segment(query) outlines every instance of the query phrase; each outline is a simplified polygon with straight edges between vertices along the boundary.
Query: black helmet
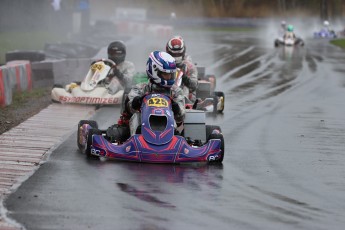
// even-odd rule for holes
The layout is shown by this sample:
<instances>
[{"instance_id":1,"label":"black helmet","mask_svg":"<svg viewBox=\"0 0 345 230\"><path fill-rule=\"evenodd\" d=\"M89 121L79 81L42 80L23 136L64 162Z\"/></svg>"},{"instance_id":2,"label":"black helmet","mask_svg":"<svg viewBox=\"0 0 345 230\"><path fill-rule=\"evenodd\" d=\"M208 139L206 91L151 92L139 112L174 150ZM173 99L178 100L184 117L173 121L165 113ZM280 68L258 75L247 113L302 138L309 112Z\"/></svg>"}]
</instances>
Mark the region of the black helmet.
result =
<instances>
[{"instance_id":1,"label":"black helmet","mask_svg":"<svg viewBox=\"0 0 345 230\"><path fill-rule=\"evenodd\" d=\"M111 43L110 43L107 50L108 56L108 58L115 62L116 64L120 64L121 63L125 60L126 54L126 48L125 44L121 41L115 41Z\"/></svg>"}]
</instances>

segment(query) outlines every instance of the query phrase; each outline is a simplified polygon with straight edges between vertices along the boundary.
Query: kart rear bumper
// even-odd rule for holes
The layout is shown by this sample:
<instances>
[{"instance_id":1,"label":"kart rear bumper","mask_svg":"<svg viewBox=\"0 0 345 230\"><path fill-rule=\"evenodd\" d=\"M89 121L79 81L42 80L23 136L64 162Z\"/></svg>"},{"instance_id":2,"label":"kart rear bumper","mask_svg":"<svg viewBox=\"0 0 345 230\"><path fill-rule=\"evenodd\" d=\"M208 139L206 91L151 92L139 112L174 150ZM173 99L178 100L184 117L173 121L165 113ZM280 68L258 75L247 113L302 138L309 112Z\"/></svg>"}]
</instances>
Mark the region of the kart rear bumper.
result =
<instances>
[{"instance_id":1,"label":"kart rear bumper","mask_svg":"<svg viewBox=\"0 0 345 230\"><path fill-rule=\"evenodd\" d=\"M57 88L53 88L51 94L52 100L58 102L63 103L86 104L121 104L124 91L122 90L113 95L108 93L107 89L103 87L98 87L91 91L84 91L79 87L73 88L70 93L63 88L59 88L55 87Z\"/></svg>"}]
</instances>

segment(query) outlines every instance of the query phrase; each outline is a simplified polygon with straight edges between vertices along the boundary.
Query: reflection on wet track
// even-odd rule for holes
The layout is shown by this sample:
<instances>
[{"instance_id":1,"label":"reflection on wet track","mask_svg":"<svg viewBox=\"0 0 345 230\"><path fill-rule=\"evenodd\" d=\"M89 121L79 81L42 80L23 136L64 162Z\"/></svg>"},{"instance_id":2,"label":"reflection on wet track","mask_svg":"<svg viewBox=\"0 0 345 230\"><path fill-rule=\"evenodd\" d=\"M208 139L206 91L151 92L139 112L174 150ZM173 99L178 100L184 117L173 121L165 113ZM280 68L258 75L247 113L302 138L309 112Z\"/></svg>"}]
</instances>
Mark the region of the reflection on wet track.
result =
<instances>
[{"instance_id":1,"label":"reflection on wet track","mask_svg":"<svg viewBox=\"0 0 345 230\"><path fill-rule=\"evenodd\" d=\"M206 66L206 72L217 75L217 90L226 93L225 113L215 116L206 116L209 124L221 125L225 138L225 155L223 165L153 165L110 161L88 160L76 150L76 133L53 153L50 159L7 200L6 205L10 212L9 216L30 229L314 229L343 229L345 208L345 140L345 125L344 114L345 82L344 51L332 46L325 41L306 39L306 47L273 48L273 42L268 44L258 38L257 33L243 33L186 34L185 39L188 43L188 51L199 66ZM119 112L121 108L101 108L94 118L105 127L111 124L110 117Z\"/></svg>"}]
</instances>

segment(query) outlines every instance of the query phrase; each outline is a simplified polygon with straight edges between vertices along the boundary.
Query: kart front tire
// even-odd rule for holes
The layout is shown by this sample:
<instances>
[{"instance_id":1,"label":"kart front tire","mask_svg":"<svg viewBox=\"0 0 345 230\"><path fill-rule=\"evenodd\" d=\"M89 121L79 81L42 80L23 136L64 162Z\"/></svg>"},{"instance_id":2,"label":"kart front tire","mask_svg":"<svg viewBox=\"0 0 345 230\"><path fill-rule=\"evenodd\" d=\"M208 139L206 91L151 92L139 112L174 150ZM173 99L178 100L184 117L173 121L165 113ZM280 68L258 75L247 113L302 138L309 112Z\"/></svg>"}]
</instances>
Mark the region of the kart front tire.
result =
<instances>
[{"instance_id":1,"label":"kart front tire","mask_svg":"<svg viewBox=\"0 0 345 230\"><path fill-rule=\"evenodd\" d=\"M77 145L80 151L85 152L86 146L84 146L82 145L80 137L81 137L81 127L85 124L89 124L92 128L96 128L97 130L98 126L98 125L96 121L90 120L80 120L78 124L77 135Z\"/></svg>"},{"instance_id":2,"label":"kart front tire","mask_svg":"<svg viewBox=\"0 0 345 230\"><path fill-rule=\"evenodd\" d=\"M102 135L102 131L96 128L91 128L88 133L87 140L86 148L85 149L85 154L87 157L88 158L98 158L98 156L92 155L91 152L91 148L93 135Z\"/></svg>"},{"instance_id":3,"label":"kart front tire","mask_svg":"<svg viewBox=\"0 0 345 230\"><path fill-rule=\"evenodd\" d=\"M224 92L216 91L214 93L216 101L217 101L216 106L214 108L214 112L217 113L222 113L224 111L225 103L225 96ZM219 111L218 109L218 105L217 107L219 100L223 100L221 101L222 105Z\"/></svg>"},{"instance_id":4,"label":"kart front tire","mask_svg":"<svg viewBox=\"0 0 345 230\"><path fill-rule=\"evenodd\" d=\"M279 42L277 40L274 42L274 46L277 47L279 46Z\"/></svg>"},{"instance_id":5,"label":"kart front tire","mask_svg":"<svg viewBox=\"0 0 345 230\"><path fill-rule=\"evenodd\" d=\"M221 128L219 126L207 125L206 124L206 128L207 142L212 139L220 139L221 141L221 157L218 159L214 161L210 162L211 163L222 163L224 158L225 149L224 138L223 134L221 132ZM212 134L213 130L219 130L220 133L213 133Z\"/></svg>"}]
</instances>

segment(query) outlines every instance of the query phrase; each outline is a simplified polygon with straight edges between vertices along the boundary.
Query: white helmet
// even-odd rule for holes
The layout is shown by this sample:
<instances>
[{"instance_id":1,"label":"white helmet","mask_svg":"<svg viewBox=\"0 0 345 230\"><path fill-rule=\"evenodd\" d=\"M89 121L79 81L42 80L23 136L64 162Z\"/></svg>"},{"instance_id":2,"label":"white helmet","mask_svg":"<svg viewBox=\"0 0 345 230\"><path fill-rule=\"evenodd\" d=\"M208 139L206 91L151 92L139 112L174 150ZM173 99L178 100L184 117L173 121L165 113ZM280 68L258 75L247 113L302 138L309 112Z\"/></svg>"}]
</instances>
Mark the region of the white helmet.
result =
<instances>
[{"instance_id":1,"label":"white helmet","mask_svg":"<svg viewBox=\"0 0 345 230\"><path fill-rule=\"evenodd\" d=\"M324 22L324 26L329 26L329 22L327 20L325 21Z\"/></svg>"},{"instance_id":2,"label":"white helmet","mask_svg":"<svg viewBox=\"0 0 345 230\"><path fill-rule=\"evenodd\" d=\"M286 21L281 21L281 26L286 26Z\"/></svg>"}]
</instances>

